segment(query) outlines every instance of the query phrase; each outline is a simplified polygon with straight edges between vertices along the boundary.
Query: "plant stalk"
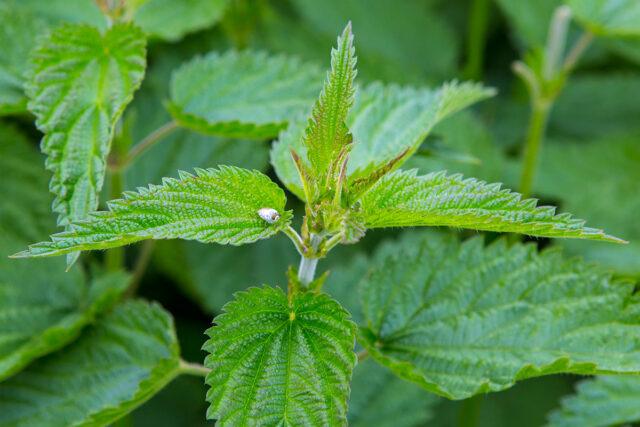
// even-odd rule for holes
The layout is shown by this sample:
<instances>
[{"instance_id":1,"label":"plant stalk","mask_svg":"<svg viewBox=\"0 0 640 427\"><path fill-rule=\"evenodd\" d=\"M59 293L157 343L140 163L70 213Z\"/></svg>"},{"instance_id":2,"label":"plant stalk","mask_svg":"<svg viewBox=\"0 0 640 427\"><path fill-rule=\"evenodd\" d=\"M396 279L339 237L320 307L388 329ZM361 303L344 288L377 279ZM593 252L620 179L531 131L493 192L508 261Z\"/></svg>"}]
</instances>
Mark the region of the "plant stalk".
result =
<instances>
[{"instance_id":1,"label":"plant stalk","mask_svg":"<svg viewBox=\"0 0 640 427\"><path fill-rule=\"evenodd\" d=\"M318 247L322 241L321 237L315 234L312 234L311 239L311 252L314 257L307 257L306 255L302 255L298 270L298 277L301 283L305 286L312 282L315 276L315 273L318 262L318 258L315 257L315 252Z\"/></svg>"},{"instance_id":2,"label":"plant stalk","mask_svg":"<svg viewBox=\"0 0 640 427\"><path fill-rule=\"evenodd\" d=\"M547 102L534 100L532 103L532 112L527 133L524 151L523 166L519 190L525 198L530 196L532 192L534 180L538 164L538 159L548 120L551 103Z\"/></svg>"},{"instance_id":3,"label":"plant stalk","mask_svg":"<svg viewBox=\"0 0 640 427\"><path fill-rule=\"evenodd\" d=\"M179 374L182 374L202 377L206 377L212 370L200 364L192 363L188 362L181 359L179 363Z\"/></svg>"},{"instance_id":4,"label":"plant stalk","mask_svg":"<svg viewBox=\"0 0 640 427\"><path fill-rule=\"evenodd\" d=\"M484 55L489 17L489 10L491 5L489 0L472 0L471 8L468 23L468 29L466 45L467 47L466 63L463 72L465 79L480 80L482 77L482 68L484 60Z\"/></svg>"},{"instance_id":5,"label":"plant stalk","mask_svg":"<svg viewBox=\"0 0 640 427\"><path fill-rule=\"evenodd\" d=\"M180 127L176 121L171 121L158 128L152 132L132 148L124 160L119 166L120 169L124 169L131 165L138 157L151 147L171 133Z\"/></svg>"},{"instance_id":6,"label":"plant stalk","mask_svg":"<svg viewBox=\"0 0 640 427\"><path fill-rule=\"evenodd\" d=\"M123 269L125 264L125 251L124 247L114 247L105 252L105 266L108 271L118 271ZM124 181L122 171L119 169L111 171L110 177L110 198L115 199L120 197L124 188Z\"/></svg>"}]
</instances>

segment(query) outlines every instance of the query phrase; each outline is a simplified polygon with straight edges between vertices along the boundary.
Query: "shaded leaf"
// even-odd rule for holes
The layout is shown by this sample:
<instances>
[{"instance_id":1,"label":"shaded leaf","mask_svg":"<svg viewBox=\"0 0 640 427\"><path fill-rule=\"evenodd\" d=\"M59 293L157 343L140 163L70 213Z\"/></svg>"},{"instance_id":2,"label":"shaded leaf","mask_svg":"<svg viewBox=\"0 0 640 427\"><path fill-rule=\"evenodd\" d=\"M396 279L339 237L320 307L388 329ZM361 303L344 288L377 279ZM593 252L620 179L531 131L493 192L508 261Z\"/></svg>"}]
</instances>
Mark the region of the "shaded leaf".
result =
<instances>
[{"instance_id":1,"label":"shaded leaf","mask_svg":"<svg viewBox=\"0 0 640 427\"><path fill-rule=\"evenodd\" d=\"M585 374L608 373L640 373L639 305L631 283L612 281L608 272L574 259L564 259L558 251L537 252L535 246L518 244L509 247L503 239L484 247L482 238L471 239L461 244L453 238L440 235L414 233L379 250L368 274L361 283L361 292L367 327L361 328L359 341L377 361L387 366L397 374L445 397L462 400L475 394L508 389L518 380L562 372Z\"/></svg>"},{"instance_id":2,"label":"shaded leaf","mask_svg":"<svg viewBox=\"0 0 640 427\"><path fill-rule=\"evenodd\" d=\"M170 110L175 119L184 126L208 134L231 137L258 138L274 137L296 115L307 110L315 97L320 81L320 71L315 67L284 56L270 57L264 52L237 52L231 51L222 55L213 52L204 57L199 57L189 62L176 71L172 76Z\"/></svg>"},{"instance_id":3,"label":"shaded leaf","mask_svg":"<svg viewBox=\"0 0 640 427\"><path fill-rule=\"evenodd\" d=\"M599 74L585 75L580 75L572 77L554 105L550 123L551 131L578 137L586 137L591 138L595 136L623 132L627 133L631 130L640 128L640 106L635 95L640 89L640 75L633 73L608 73L604 75ZM598 102L594 103L595 98Z\"/></svg>"},{"instance_id":4,"label":"shaded leaf","mask_svg":"<svg viewBox=\"0 0 640 427\"><path fill-rule=\"evenodd\" d=\"M640 177L640 146L637 134L627 136L602 138L598 140L588 141L553 140L547 142L542 153L539 171L534 188L538 194L560 200L563 208L585 217L604 227L609 231L630 241L630 245L604 245L588 242L560 242L569 253L582 255L589 260L610 266L623 273L636 274L640 272L640 224L637 220L637 215L640 210L640 199L636 196Z\"/></svg>"},{"instance_id":5,"label":"shaded leaf","mask_svg":"<svg viewBox=\"0 0 640 427\"><path fill-rule=\"evenodd\" d=\"M287 296L281 289L264 287L237 293L235 300L226 305L224 314L215 319L216 325L207 331L210 338L203 348L210 353L204 364L213 370L205 379L211 387L206 399L211 403L207 417L217 419L217 425L286 425L290 423L309 425L345 425L351 373L356 361L353 349L355 327L348 317L348 313L337 303L324 294L297 293L288 301Z\"/></svg>"},{"instance_id":6,"label":"shaded leaf","mask_svg":"<svg viewBox=\"0 0 640 427\"><path fill-rule=\"evenodd\" d=\"M105 21L94 2L83 0L49 0L45 2L38 0L3 0L0 4L0 43L2 50L0 57L0 115L27 111L27 99L23 92L24 74L28 67L29 53L39 37L54 26L64 22L74 22L89 23L94 25L103 26Z\"/></svg>"},{"instance_id":7,"label":"shaded leaf","mask_svg":"<svg viewBox=\"0 0 640 427\"><path fill-rule=\"evenodd\" d=\"M0 423L5 426L107 425L123 416L147 400L176 376L179 371L179 351L172 320L169 314L157 305L136 301L130 301L119 306L111 313L100 320L96 326L83 335L79 341L65 350L38 361L22 373L0 384Z\"/></svg>"},{"instance_id":8,"label":"shaded leaf","mask_svg":"<svg viewBox=\"0 0 640 427\"><path fill-rule=\"evenodd\" d=\"M520 233L534 236L575 238L610 241L620 243L624 241L606 234L602 230L586 227L583 220L575 219L568 214L555 214L555 208L548 206L536 206L536 199L522 199L519 194L500 188L500 184L490 184L471 178L464 179L461 175L448 175L443 171L420 176L414 171L398 171L381 179L360 201L362 217L367 228L422 226L445 226L477 230Z\"/></svg>"},{"instance_id":9,"label":"shaded leaf","mask_svg":"<svg viewBox=\"0 0 640 427\"><path fill-rule=\"evenodd\" d=\"M576 394L563 399L561 407L550 414L548 426L563 427L595 427L627 424L640 420L640 377L632 376L603 376L592 379L585 380L578 384Z\"/></svg>"},{"instance_id":10,"label":"shaded leaf","mask_svg":"<svg viewBox=\"0 0 640 427\"><path fill-rule=\"evenodd\" d=\"M179 179L165 178L162 185L151 185L147 188L140 188L138 192L125 192L124 198L108 202L110 210L92 213L89 220L73 223L71 230L53 235L51 241L31 245L28 250L16 255L16 257L34 257L58 255L80 250L103 249L120 246L147 239L171 239L178 238L206 243L216 243L238 245L269 237L286 227L291 219L291 211L285 211L286 198L282 190L261 172L220 165L219 169L196 170L196 176L182 171ZM274 209L280 217L271 223L259 217L258 211L263 208Z\"/></svg>"},{"instance_id":11,"label":"shaded leaf","mask_svg":"<svg viewBox=\"0 0 640 427\"><path fill-rule=\"evenodd\" d=\"M635 0L567 0L568 5L570 6L577 19L590 29L589 30L599 35L622 36L636 36L640 35L640 3Z\"/></svg>"},{"instance_id":12,"label":"shaded leaf","mask_svg":"<svg viewBox=\"0 0 640 427\"><path fill-rule=\"evenodd\" d=\"M142 0L138 1L128 1L127 5L130 9L129 13L133 16L134 22L142 28L149 35L170 41L177 41L186 34L210 27L219 21L227 7L229 0Z\"/></svg>"},{"instance_id":13,"label":"shaded leaf","mask_svg":"<svg viewBox=\"0 0 640 427\"><path fill-rule=\"evenodd\" d=\"M378 427L415 427L425 425L432 417L432 409L440 400L434 395L411 383L397 377L389 370L377 364L370 358L356 365L353 376L351 398L349 404L348 420L351 427L368 427L374 425Z\"/></svg>"},{"instance_id":14,"label":"shaded leaf","mask_svg":"<svg viewBox=\"0 0 640 427\"><path fill-rule=\"evenodd\" d=\"M219 313L225 303L233 298L233 294L257 283L273 283L286 286L286 271L289 266L298 265L299 256L288 238L282 234L273 238L240 247L213 247L192 242L176 241L160 242L155 252L158 268L167 274L200 306L208 313L214 314Z\"/></svg>"},{"instance_id":15,"label":"shaded leaf","mask_svg":"<svg viewBox=\"0 0 640 427\"><path fill-rule=\"evenodd\" d=\"M95 27L66 25L55 30L35 48L27 91L30 100L29 108L37 116L36 124L45 135L41 148L48 156L46 165L53 173L50 189L56 196L53 207L54 211L59 213L58 224L67 225L73 221L87 218L88 214L98 207L98 195L103 183L106 166L106 158L109 152L115 124L143 78L145 63L145 40L141 32L130 24L113 25L103 36Z\"/></svg>"}]
</instances>

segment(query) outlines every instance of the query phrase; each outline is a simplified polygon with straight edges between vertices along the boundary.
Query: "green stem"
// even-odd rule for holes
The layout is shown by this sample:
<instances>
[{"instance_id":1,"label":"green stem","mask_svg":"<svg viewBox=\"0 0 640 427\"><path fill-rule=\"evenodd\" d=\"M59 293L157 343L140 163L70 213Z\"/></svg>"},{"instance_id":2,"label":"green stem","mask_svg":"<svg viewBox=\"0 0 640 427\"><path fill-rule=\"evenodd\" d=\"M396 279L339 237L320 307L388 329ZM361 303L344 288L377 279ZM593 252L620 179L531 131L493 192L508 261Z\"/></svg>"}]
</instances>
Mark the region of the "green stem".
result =
<instances>
[{"instance_id":1,"label":"green stem","mask_svg":"<svg viewBox=\"0 0 640 427\"><path fill-rule=\"evenodd\" d=\"M117 247L109 250L105 253L105 266L108 271L116 271L124 269L125 257L124 247ZM120 169L111 171L110 178L110 198L113 199L119 198L124 188L122 171Z\"/></svg>"},{"instance_id":2,"label":"green stem","mask_svg":"<svg viewBox=\"0 0 640 427\"><path fill-rule=\"evenodd\" d=\"M290 239L294 244L297 250L300 255L304 255L306 251L303 241L299 234L290 226L288 226L284 231L284 232Z\"/></svg>"},{"instance_id":3,"label":"green stem","mask_svg":"<svg viewBox=\"0 0 640 427\"><path fill-rule=\"evenodd\" d=\"M155 240L147 240L142 245L134 266L129 286L125 294L125 297L130 297L136 294L142 278L151 259L151 255L155 246Z\"/></svg>"},{"instance_id":4,"label":"green stem","mask_svg":"<svg viewBox=\"0 0 640 427\"><path fill-rule=\"evenodd\" d=\"M459 414L458 425L460 427L474 427L478 425L480 411L482 403L483 395L478 395L465 400L462 403L462 407Z\"/></svg>"},{"instance_id":5,"label":"green stem","mask_svg":"<svg viewBox=\"0 0 640 427\"><path fill-rule=\"evenodd\" d=\"M531 195L537 167L539 154L547 123L551 104L550 102L538 101L532 102L532 113L530 119L525 145L524 152L523 166L519 190L523 194L523 198Z\"/></svg>"},{"instance_id":6,"label":"green stem","mask_svg":"<svg viewBox=\"0 0 640 427\"><path fill-rule=\"evenodd\" d=\"M318 258L315 257L315 252L318 247L322 241L322 239L320 236L313 234L311 237L311 250L313 257L309 257L302 255L298 270L298 277L300 281L303 285L307 285L313 281L318 261Z\"/></svg>"},{"instance_id":7,"label":"green stem","mask_svg":"<svg viewBox=\"0 0 640 427\"><path fill-rule=\"evenodd\" d=\"M467 45L467 55L466 62L463 73L466 79L480 80L482 76L483 59L486 42L487 31L489 19L489 14L490 4L489 0L472 0L471 9L468 22Z\"/></svg>"},{"instance_id":8,"label":"green stem","mask_svg":"<svg viewBox=\"0 0 640 427\"><path fill-rule=\"evenodd\" d=\"M594 38L593 34L586 30L577 41L568 54L564 62L563 66L563 70L567 73L571 72L576 65L578 61L583 54L590 45Z\"/></svg>"},{"instance_id":9,"label":"green stem","mask_svg":"<svg viewBox=\"0 0 640 427\"><path fill-rule=\"evenodd\" d=\"M151 147L174 131L179 128L178 122L171 121L153 131L140 142L133 147L122 163L118 165L118 169L125 169L129 166L142 154Z\"/></svg>"},{"instance_id":10,"label":"green stem","mask_svg":"<svg viewBox=\"0 0 640 427\"><path fill-rule=\"evenodd\" d=\"M202 377L206 377L212 370L204 366L199 364L187 362L181 359L179 363L179 374L189 375Z\"/></svg>"}]
</instances>

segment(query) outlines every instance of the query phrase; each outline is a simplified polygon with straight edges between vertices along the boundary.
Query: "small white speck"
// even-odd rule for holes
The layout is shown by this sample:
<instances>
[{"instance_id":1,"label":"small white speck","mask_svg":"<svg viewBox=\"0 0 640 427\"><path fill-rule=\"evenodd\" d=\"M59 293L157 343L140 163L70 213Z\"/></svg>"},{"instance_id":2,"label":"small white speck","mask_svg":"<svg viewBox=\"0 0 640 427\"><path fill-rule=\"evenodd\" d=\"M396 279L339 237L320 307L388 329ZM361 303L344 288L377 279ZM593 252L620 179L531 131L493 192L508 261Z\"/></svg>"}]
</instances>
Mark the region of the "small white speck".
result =
<instances>
[{"instance_id":1,"label":"small white speck","mask_svg":"<svg viewBox=\"0 0 640 427\"><path fill-rule=\"evenodd\" d=\"M265 221L270 224L272 224L278 221L280 217L280 215L277 210L270 208L260 208L257 213L260 217Z\"/></svg>"}]
</instances>

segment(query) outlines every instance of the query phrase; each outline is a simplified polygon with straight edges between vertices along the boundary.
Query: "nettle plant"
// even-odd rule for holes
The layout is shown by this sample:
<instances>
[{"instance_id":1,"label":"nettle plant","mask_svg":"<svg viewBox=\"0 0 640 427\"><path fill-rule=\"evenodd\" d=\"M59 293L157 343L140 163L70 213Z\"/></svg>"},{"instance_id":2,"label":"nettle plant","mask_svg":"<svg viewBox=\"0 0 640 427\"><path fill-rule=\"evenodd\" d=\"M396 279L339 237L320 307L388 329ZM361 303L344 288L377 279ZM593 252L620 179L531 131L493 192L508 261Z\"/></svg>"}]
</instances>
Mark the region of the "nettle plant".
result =
<instances>
[{"instance_id":1,"label":"nettle plant","mask_svg":"<svg viewBox=\"0 0 640 427\"><path fill-rule=\"evenodd\" d=\"M451 234L414 232L379 247L362 270L354 269L358 288L332 283L338 301L322 289L331 276L316 273L318 262L338 245L358 243L370 229L425 226L525 234L531 236L624 242L563 213L493 184L440 171L422 175L402 168L437 122L495 92L478 84L451 82L436 90L381 85L356 86L356 58L351 24L347 25L331 53L331 68L307 120L295 117L322 79L314 68L283 58L249 52L208 55L186 64L173 75L170 109L178 125L205 132L268 138L281 132L271 151L271 163L280 182L305 204L299 232L294 228L284 189L262 172L229 166L185 172L108 202L108 211L95 211L117 122L144 76L145 38L133 24L115 23L103 32L88 26L66 25L54 31L36 47L27 87L31 108L45 137L41 145L53 176L54 209L66 230L13 256L19 258L65 255L70 269L81 251L106 249L107 264L123 254L111 249L148 239L182 239L243 246L284 232L302 258L298 268L289 269L286 289L267 285L238 292L208 328L204 366L182 361L170 315L159 306L135 299L117 303L129 283L125 273L94 271L95 283L87 288L75 267L65 276L87 292L77 297L80 306L90 308L65 319L0 362L0 378L8 378L40 356L73 340L84 325L98 317L97 324L72 351L55 356L24 374L7 379L0 387L0 420L7 424L107 424L125 415L181 374L206 376L208 416L220 425L343 425L367 418L362 400L393 389L360 389L347 409L355 364L378 363L394 374L446 399L461 399L510 387L518 380L555 373L598 374L640 374L640 308L631 283L620 281L593 265L565 258L557 250L537 251L536 246L498 238L487 245L481 236L461 242ZM249 96L255 103L234 105L234 99ZM145 146L132 148L128 157L140 155ZM111 181L112 191L119 192L118 180Z\"/></svg>"}]
</instances>

